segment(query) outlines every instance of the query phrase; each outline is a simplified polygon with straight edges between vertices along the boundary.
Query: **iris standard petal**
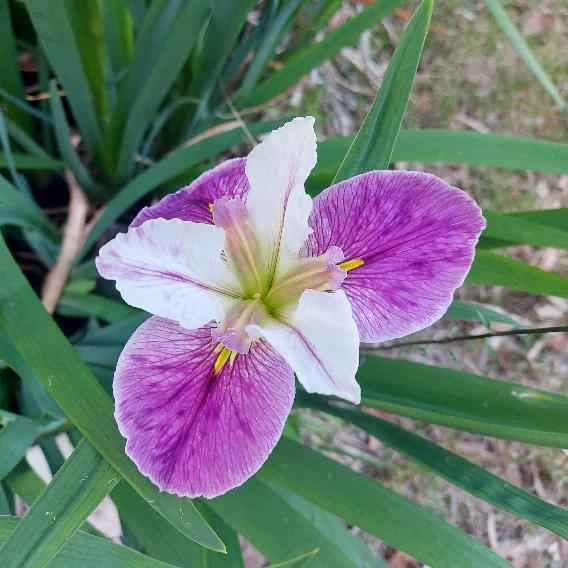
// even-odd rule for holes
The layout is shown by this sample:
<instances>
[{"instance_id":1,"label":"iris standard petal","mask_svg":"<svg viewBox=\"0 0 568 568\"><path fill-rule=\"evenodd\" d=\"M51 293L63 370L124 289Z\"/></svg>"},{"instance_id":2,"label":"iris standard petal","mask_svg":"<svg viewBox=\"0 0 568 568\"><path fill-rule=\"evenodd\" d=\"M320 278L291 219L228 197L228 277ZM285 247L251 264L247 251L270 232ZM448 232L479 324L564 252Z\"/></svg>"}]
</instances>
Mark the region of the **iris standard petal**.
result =
<instances>
[{"instance_id":1,"label":"iris standard petal","mask_svg":"<svg viewBox=\"0 0 568 568\"><path fill-rule=\"evenodd\" d=\"M116 286L126 303L160 316L175 320L188 329L195 329L213 320L221 321L229 307L234 303L239 289L238 281L221 257L224 240L223 230L214 226L175 219L154 219L117 236L101 248L96 263L99 273L105 278L115 280Z\"/></svg>"},{"instance_id":2,"label":"iris standard petal","mask_svg":"<svg viewBox=\"0 0 568 568\"><path fill-rule=\"evenodd\" d=\"M233 198L238 196L243 197L248 193L249 185L245 173L246 158L238 158L227 161L212 169L205 172L189 185L174 193L166 196L155 205L142 209L131 223L131 227L136 227L148 220L159 218L170 219L174 218L202 223L212 223L212 204L221 197Z\"/></svg>"},{"instance_id":3,"label":"iris standard petal","mask_svg":"<svg viewBox=\"0 0 568 568\"><path fill-rule=\"evenodd\" d=\"M279 265L285 265L291 259L295 258L311 231L308 224L308 219L312 206L312 199L305 193L304 184L316 161L316 140L313 117L294 119L273 132L251 151L246 161L246 174L250 184L250 188L246 201L246 205L260 240L265 245L268 262L269 281L273 280Z\"/></svg>"},{"instance_id":4,"label":"iris standard petal","mask_svg":"<svg viewBox=\"0 0 568 568\"><path fill-rule=\"evenodd\" d=\"M298 379L307 391L336 396L346 399L357 405L360 401L360 388L354 377L359 364L359 335L353 318L350 304L344 292L340 290L334 293L307 290L301 295L297 308L279 315L280 319L271 318L263 325L251 325L247 329L252 335L256 334L265 338L284 358L293 369Z\"/></svg>"},{"instance_id":5,"label":"iris standard petal","mask_svg":"<svg viewBox=\"0 0 568 568\"><path fill-rule=\"evenodd\" d=\"M350 269L342 286L351 302L362 341L377 342L401 337L429 326L442 316L452 301L454 290L462 284L473 260L475 246L486 223L478 206L467 194L435 176L419 172L393 171L374 171L351 178L327 189L315 199L310 221L313 232L301 253L305 256L319 255L334 244L343 250L347 262L340 265Z\"/></svg>"},{"instance_id":6,"label":"iris standard petal","mask_svg":"<svg viewBox=\"0 0 568 568\"><path fill-rule=\"evenodd\" d=\"M130 339L119 359L113 386L116 405L116 418L121 432L127 439L126 452L143 474L147 476L162 490L192 498L200 496L211 498L241 484L259 469L277 443L294 400L294 379L292 370L265 341L254 344L247 355L238 355L232 365L228 362L218 374L214 375L214 364L217 354L211 341L211 325L191 332L168 320L153 317L142 325Z\"/></svg>"}]
</instances>

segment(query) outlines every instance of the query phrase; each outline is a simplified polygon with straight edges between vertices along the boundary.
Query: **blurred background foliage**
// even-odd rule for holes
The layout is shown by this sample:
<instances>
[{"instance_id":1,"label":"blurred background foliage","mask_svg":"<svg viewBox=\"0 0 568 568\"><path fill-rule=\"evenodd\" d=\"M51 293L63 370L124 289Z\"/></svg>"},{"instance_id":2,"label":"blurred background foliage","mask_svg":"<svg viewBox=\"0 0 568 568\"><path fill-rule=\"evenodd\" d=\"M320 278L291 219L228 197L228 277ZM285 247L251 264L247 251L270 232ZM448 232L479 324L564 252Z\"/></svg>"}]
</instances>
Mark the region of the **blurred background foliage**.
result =
<instances>
[{"instance_id":1,"label":"blurred background foliage","mask_svg":"<svg viewBox=\"0 0 568 568\"><path fill-rule=\"evenodd\" d=\"M568 342L565 332L568 316L568 146L566 138L568 11L562 0L460 3L448 0L433 2L312 0L0 0L0 540L1 567L249 566L333 566L562 567L568 562L567 462L568 432ZM475 195L489 221L467 282L441 323L409 339L418 345L362 346L363 406L356 408L300 392L281 443L261 471L242 487L212 501L188 501L159 493L126 458L112 415L111 382L118 353L146 315L122 303L112 284L100 282L92 261L99 247L128 225L139 208L184 185L221 160L246 153L257 139L289 118L309 113L317 117L319 162L307 185L313 196L339 176L385 167L428 170Z\"/></svg>"}]
</instances>

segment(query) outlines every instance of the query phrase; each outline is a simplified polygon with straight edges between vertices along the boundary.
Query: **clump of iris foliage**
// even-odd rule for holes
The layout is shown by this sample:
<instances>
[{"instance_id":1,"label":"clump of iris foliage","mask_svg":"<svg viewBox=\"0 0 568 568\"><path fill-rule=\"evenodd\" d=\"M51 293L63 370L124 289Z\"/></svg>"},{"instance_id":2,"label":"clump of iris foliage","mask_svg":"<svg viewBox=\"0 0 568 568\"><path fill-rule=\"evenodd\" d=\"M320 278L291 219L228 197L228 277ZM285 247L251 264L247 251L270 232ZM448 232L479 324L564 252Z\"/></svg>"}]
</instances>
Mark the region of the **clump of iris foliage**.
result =
<instances>
[{"instance_id":1,"label":"clump of iris foliage","mask_svg":"<svg viewBox=\"0 0 568 568\"><path fill-rule=\"evenodd\" d=\"M491 550L417 504L303 444L293 417L309 409L349 422L420 465L479 498L567 538L568 512L508 483L470 461L363 409L369 408L474 433L559 448L568 448L568 397L453 370L380 356L364 345L357 375L362 405L354 406L298 390L284 434L260 471L242 485L212 500L192 500L162 492L130 462L113 414L112 380L119 353L148 314L123 303L112 284L100 280L94 261L101 246L127 228L141 208L187 184L235 150L245 156L247 144L291 120L284 110L278 120L263 121L263 110L280 108L282 97L302 77L407 3L395 0L372 1L340 26L321 34L342 3L335 0L304 1L164 0L28 0L24 3L0 1L0 167L0 525L0 565L4 568L103 566L244 566L238 535L242 535L274 565L362 567L387 565L351 534L346 525L354 526L434 567L510 566ZM313 197L330 184L373 170L387 170L392 160L481 165L562 174L568 171L568 146L550 142L470 132L404 130L400 128L428 30L434 1L407 4L415 12L396 48L376 99L355 137L319 141L317 163L305 185ZM519 243L568 249L568 212L561 209L507 214L484 210L487 226L480 239L466 284L500 285L538 294L568 297L568 279L507 257L500 249ZM497 0L485 2L537 78L559 107L566 105ZM109 493L119 511L125 547L102 537L85 519ZM503 321L503 316L482 306L454 301L444 316L448 320ZM37 443L56 477L46 486L24 460L25 451ZM76 448L65 461L54 443L56 434L66 432ZM22 520L15 516L21 501L31 507Z\"/></svg>"}]
</instances>

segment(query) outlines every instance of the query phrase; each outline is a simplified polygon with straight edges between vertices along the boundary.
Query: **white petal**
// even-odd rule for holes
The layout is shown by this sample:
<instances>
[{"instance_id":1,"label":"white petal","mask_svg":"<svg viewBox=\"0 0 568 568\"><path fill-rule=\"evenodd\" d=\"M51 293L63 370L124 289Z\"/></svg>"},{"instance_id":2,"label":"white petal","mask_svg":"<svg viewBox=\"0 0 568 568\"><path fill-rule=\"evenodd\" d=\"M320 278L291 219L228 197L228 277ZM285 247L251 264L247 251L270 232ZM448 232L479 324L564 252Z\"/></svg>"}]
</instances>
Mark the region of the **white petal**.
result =
<instances>
[{"instance_id":1,"label":"white petal","mask_svg":"<svg viewBox=\"0 0 568 568\"><path fill-rule=\"evenodd\" d=\"M125 234L121 234L101 248L96 264L101 275L105 278L115 280L117 289L127 303L156 315L173 320L188 329L196 329L213 320L221 321L228 306L234 302L238 289L238 282L221 257L224 240L224 230L211 225L179 220L154 219L130 230Z\"/></svg>"},{"instance_id":2,"label":"white petal","mask_svg":"<svg viewBox=\"0 0 568 568\"><path fill-rule=\"evenodd\" d=\"M263 336L283 357L293 369L306 391L337 396L358 404L361 398L360 389L355 377L359 361L359 336L352 314L350 304L344 292L340 290L332 294L313 290L306 290L300 298L298 306L283 322L272 318L263 326L251 325L247 329L252 336Z\"/></svg>"},{"instance_id":3,"label":"white petal","mask_svg":"<svg viewBox=\"0 0 568 568\"><path fill-rule=\"evenodd\" d=\"M288 258L295 258L311 231L307 221L312 209L312 198L305 193L304 184L317 159L313 116L294 119L270 134L264 141L254 148L247 158L246 173L250 186L246 204L254 225L267 251L269 262L269 274L274 275L279 265L286 263Z\"/></svg>"}]
</instances>

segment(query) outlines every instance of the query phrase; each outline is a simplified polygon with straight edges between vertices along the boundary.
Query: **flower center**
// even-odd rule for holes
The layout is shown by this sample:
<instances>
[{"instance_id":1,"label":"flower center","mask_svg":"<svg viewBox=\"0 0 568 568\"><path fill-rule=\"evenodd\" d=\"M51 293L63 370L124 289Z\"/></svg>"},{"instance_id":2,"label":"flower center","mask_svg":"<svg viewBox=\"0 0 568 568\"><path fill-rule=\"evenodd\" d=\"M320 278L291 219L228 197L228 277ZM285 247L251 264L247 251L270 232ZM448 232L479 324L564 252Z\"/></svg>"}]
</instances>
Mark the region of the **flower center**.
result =
<instances>
[{"instance_id":1,"label":"flower center","mask_svg":"<svg viewBox=\"0 0 568 568\"><path fill-rule=\"evenodd\" d=\"M302 293L307 289L335 292L341 285L349 269L359 267L363 262L357 259L342 263L344 256L342 250L332 245L326 253L317 257L297 258L283 267L271 278L269 274L268 254L259 239L245 205L239 197L233 199L223 198L216 200L212 207L214 224L224 229L225 237L224 253L226 260L241 284L241 300L235 303L223 322L212 333L212 339L217 344L218 354L214 370L217 374L228 361L232 362L238 353L242 354L247 353L253 340L246 329L251 325L263 325L269 317L279 317L283 310L297 303Z\"/></svg>"},{"instance_id":2,"label":"flower center","mask_svg":"<svg viewBox=\"0 0 568 568\"><path fill-rule=\"evenodd\" d=\"M237 276L247 297L252 297L266 292L267 280L261 269L262 263L262 250L252 225L250 217L242 200L238 197L233 199L223 198L216 200L213 206L213 220L215 225L224 229L225 237L225 243L224 250L227 261Z\"/></svg>"},{"instance_id":3,"label":"flower center","mask_svg":"<svg viewBox=\"0 0 568 568\"><path fill-rule=\"evenodd\" d=\"M276 279L264 298L264 302L271 314L297 302L304 291L309 289L334 292L340 287L346 275L345 271L339 267L337 263L343 260L344 256L341 249L333 246L325 253L317 257L299 258L289 265Z\"/></svg>"}]
</instances>

